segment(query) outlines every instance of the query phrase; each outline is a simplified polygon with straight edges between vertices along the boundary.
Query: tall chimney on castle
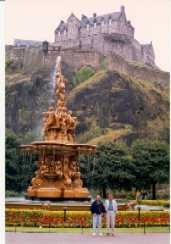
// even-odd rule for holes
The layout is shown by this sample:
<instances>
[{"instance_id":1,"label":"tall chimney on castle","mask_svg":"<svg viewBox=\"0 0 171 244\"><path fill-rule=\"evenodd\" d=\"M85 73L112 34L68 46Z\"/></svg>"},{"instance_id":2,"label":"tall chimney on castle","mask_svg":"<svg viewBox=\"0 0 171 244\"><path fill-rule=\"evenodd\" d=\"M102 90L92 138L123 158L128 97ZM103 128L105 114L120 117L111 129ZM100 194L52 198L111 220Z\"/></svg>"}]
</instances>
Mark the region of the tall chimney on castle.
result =
<instances>
[{"instance_id":1,"label":"tall chimney on castle","mask_svg":"<svg viewBox=\"0 0 171 244\"><path fill-rule=\"evenodd\" d=\"M120 9L122 11L120 12L125 12L125 7L122 5Z\"/></svg>"},{"instance_id":2,"label":"tall chimney on castle","mask_svg":"<svg viewBox=\"0 0 171 244\"><path fill-rule=\"evenodd\" d=\"M96 18L97 14L95 13L93 13L93 18Z\"/></svg>"}]
</instances>

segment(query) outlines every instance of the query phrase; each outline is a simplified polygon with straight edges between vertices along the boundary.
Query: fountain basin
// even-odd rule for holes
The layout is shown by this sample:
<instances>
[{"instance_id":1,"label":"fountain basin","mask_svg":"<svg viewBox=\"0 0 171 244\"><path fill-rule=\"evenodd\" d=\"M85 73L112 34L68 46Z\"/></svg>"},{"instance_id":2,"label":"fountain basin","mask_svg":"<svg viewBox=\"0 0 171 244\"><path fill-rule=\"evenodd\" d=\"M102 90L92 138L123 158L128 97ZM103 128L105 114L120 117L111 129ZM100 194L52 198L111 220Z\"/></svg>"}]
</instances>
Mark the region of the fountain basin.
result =
<instances>
[{"instance_id":1,"label":"fountain basin","mask_svg":"<svg viewBox=\"0 0 171 244\"><path fill-rule=\"evenodd\" d=\"M36 153L43 151L45 151L54 152L58 154L63 153L68 153L68 152L76 154L77 153L95 153L96 147L95 145L81 144L71 144L59 143L55 141L36 141L32 143L27 145L21 145L20 148L24 150L24 151Z\"/></svg>"},{"instance_id":2,"label":"fountain basin","mask_svg":"<svg viewBox=\"0 0 171 244\"><path fill-rule=\"evenodd\" d=\"M90 211L90 207L93 200L94 199L88 199L90 200L81 199L84 201L74 200L62 200L61 198L61 202L58 198L58 200L50 200L50 201L46 199L42 200L43 199L37 199L33 200L22 197L12 197L10 198L6 198L5 205L6 209L27 209L42 210L61 211L67 210L68 211ZM124 208L128 205L120 202L118 198L118 201L116 198L118 205L118 210L121 211L126 209Z\"/></svg>"}]
</instances>

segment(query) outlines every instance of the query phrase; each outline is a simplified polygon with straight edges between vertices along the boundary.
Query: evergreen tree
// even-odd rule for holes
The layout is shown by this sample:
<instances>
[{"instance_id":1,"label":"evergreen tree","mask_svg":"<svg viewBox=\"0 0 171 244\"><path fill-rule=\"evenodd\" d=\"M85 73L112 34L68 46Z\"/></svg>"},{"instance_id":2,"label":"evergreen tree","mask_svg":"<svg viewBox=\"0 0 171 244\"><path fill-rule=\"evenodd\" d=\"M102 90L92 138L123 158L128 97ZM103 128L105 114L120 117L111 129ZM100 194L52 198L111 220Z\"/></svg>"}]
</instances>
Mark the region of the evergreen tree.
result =
<instances>
[{"instance_id":1,"label":"evergreen tree","mask_svg":"<svg viewBox=\"0 0 171 244\"><path fill-rule=\"evenodd\" d=\"M132 186L135 178L132 173L135 166L134 165L129 154L129 151L127 147L124 143L108 143L106 144L102 144L98 146L96 151L95 158L91 157L91 159L88 164L88 157L83 157L80 161L81 171L85 179L87 186L92 187L98 189L102 192L103 197L106 197L106 192L108 188L113 189L125 189L129 190Z\"/></svg>"},{"instance_id":2,"label":"evergreen tree","mask_svg":"<svg viewBox=\"0 0 171 244\"><path fill-rule=\"evenodd\" d=\"M6 190L10 190L18 192L24 191L26 189L30 182L33 176L35 169L35 165L34 160L35 162L35 158L34 156L32 157L27 154L26 153L22 154L19 148L20 143L21 143L17 136L11 131L7 129L6 132L6 183Z\"/></svg>"},{"instance_id":3,"label":"evergreen tree","mask_svg":"<svg viewBox=\"0 0 171 244\"><path fill-rule=\"evenodd\" d=\"M6 190L12 190L16 191L20 190L19 182L20 174L20 165L18 164L19 162L19 156L17 152L18 142L16 137L15 134L8 130L6 132L6 165L5 163L6 169Z\"/></svg>"},{"instance_id":4,"label":"evergreen tree","mask_svg":"<svg viewBox=\"0 0 171 244\"><path fill-rule=\"evenodd\" d=\"M159 141L148 141L138 140L134 142L132 146L132 150L133 160L135 164L136 165L134 174L136 178L135 182L135 186L139 189L150 189L151 186L152 188L152 199L156 199L156 184L159 183L168 183L169 181L169 148L167 144L158 142Z\"/></svg>"}]
</instances>

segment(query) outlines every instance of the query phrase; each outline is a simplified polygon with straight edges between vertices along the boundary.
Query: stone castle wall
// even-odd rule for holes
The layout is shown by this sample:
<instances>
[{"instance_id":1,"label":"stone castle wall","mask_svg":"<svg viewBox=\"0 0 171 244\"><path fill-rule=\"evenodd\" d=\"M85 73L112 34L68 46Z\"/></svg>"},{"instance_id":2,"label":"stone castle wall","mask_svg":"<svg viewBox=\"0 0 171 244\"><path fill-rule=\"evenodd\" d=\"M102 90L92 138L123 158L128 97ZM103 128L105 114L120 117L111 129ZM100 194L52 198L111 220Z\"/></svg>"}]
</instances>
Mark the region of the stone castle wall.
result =
<instances>
[{"instance_id":1,"label":"stone castle wall","mask_svg":"<svg viewBox=\"0 0 171 244\"><path fill-rule=\"evenodd\" d=\"M106 67L108 70L112 70L140 79L145 80L149 80L163 84L169 84L169 73L161 70L135 64L127 61L122 57L116 54L105 56L98 52L92 49L83 50L78 48L68 49L64 49L60 51L57 49L51 48L45 57L41 48L31 47L24 47L26 48L11 46L6 46L6 60L13 60L17 63L22 67L24 72L31 73L39 69L46 69L53 70L56 58L59 54L62 58L62 61L76 70L80 69L81 67L89 65L90 66L97 70L101 69L102 63L105 58Z\"/></svg>"}]
</instances>

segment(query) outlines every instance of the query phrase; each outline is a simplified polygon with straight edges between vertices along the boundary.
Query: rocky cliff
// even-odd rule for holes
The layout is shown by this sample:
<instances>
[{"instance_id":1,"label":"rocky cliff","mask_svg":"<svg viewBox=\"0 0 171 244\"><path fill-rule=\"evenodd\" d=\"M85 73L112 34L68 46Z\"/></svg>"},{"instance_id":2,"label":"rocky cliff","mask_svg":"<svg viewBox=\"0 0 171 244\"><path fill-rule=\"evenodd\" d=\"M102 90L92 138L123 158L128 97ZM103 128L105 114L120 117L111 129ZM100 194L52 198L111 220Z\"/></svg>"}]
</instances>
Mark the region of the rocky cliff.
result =
<instances>
[{"instance_id":1,"label":"rocky cliff","mask_svg":"<svg viewBox=\"0 0 171 244\"><path fill-rule=\"evenodd\" d=\"M63 60L63 73L69 81L67 85L67 90L68 94L67 101L68 106L78 118L78 124L76 129L78 141L96 143L107 141L124 139L129 143L137 137L145 137L168 141L169 135L169 74L158 69L153 69L138 63L130 63L116 55L105 57L93 51L69 50L63 50L60 54ZM60 53L51 51L45 58L39 48L16 49L8 46L6 54L6 126L22 137L25 142L41 137L41 115L43 111L47 110L48 106L54 103L53 93L54 95L53 69L56 56Z\"/></svg>"}]
</instances>

